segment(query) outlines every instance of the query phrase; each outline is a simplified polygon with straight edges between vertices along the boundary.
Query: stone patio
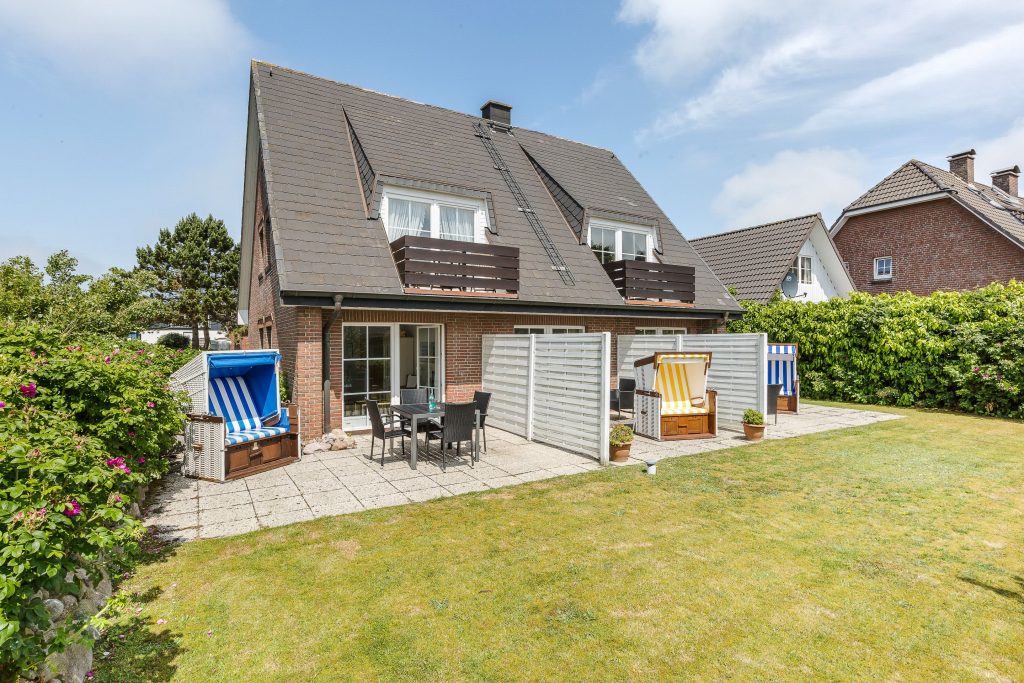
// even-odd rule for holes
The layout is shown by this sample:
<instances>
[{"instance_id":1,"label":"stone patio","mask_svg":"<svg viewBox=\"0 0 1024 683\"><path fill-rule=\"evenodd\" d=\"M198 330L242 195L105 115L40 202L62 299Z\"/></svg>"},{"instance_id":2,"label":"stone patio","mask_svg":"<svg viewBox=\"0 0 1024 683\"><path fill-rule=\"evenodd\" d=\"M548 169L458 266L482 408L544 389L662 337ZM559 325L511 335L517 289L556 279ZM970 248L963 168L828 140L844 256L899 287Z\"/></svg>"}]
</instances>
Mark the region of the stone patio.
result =
<instances>
[{"instance_id":1,"label":"stone patio","mask_svg":"<svg viewBox=\"0 0 1024 683\"><path fill-rule=\"evenodd\" d=\"M382 468L379 453L374 461L369 460L369 436L358 435L355 449L322 452L305 456L298 463L235 481L220 483L188 479L173 471L160 485L147 512L147 522L166 538L180 540L228 536L320 517L417 502L474 491L482 491L601 468L596 459L536 443L491 427L488 431L488 450L472 468L467 456L456 462L449 459L445 473L434 456L421 457L417 470L411 470L396 444L394 455L388 455ZM799 415L780 415L777 427L769 421L766 439L778 439L900 418L888 413L805 405ZM650 459L688 455L748 444L740 432L722 428L715 439L658 442L640 437L633 443L631 465Z\"/></svg>"}]
</instances>

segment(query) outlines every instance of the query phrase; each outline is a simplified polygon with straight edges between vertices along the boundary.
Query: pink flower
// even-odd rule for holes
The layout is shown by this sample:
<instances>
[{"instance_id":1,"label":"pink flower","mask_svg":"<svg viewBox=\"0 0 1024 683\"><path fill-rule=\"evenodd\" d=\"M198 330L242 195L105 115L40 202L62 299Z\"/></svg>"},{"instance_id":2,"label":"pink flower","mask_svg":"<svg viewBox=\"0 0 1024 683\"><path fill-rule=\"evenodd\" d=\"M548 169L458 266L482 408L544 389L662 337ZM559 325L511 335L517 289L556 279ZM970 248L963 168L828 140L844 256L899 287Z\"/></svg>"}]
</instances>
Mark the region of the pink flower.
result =
<instances>
[{"instance_id":1,"label":"pink flower","mask_svg":"<svg viewBox=\"0 0 1024 683\"><path fill-rule=\"evenodd\" d=\"M159 625L162 625L167 623L167 620L162 618L160 619L158 619L156 623Z\"/></svg>"},{"instance_id":2,"label":"pink flower","mask_svg":"<svg viewBox=\"0 0 1024 683\"><path fill-rule=\"evenodd\" d=\"M2 410L6 407L6 403L2 401L0 401L0 410Z\"/></svg>"},{"instance_id":3,"label":"pink flower","mask_svg":"<svg viewBox=\"0 0 1024 683\"><path fill-rule=\"evenodd\" d=\"M29 398L35 398L37 395L37 385L34 383L30 383L28 384L20 384L19 390L24 397Z\"/></svg>"},{"instance_id":4,"label":"pink flower","mask_svg":"<svg viewBox=\"0 0 1024 683\"><path fill-rule=\"evenodd\" d=\"M146 407L149 408L154 408L156 404L152 401L149 401L146 403Z\"/></svg>"},{"instance_id":5,"label":"pink flower","mask_svg":"<svg viewBox=\"0 0 1024 683\"><path fill-rule=\"evenodd\" d=\"M144 464L146 460L144 457L140 456L136 459L139 464Z\"/></svg>"},{"instance_id":6,"label":"pink flower","mask_svg":"<svg viewBox=\"0 0 1024 683\"><path fill-rule=\"evenodd\" d=\"M118 469L122 471L126 474L130 474L131 472L130 468L126 465L123 457L119 457L115 458L110 458L105 461L108 466Z\"/></svg>"},{"instance_id":7,"label":"pink flower","mask_svg":"<svg viewBox=\"0 0 1024 683\"><path fill-rule=\"evenodd\" d=\"M34 358L38 355L37 354L34 350L29 352L31 357Z\"/></svg>"},{"instance_id":8,"label":"pink flower","mask_svg":"<svg viewBox=\"0 0 1024 683\"><path fill-rule=\"evenodd\" d=\"M210 637L213 635L213 631L212 629L207 631L207 636Z\"/></svg>"},{"instance_id":9,"label":"pink flower","mask_svg":"<svg viewBox=\"0 0 1024 683\"><path fill-rule=\"evenodd\" d=\"M85 675L85 680L94 680L95 676L94 672L92 671L88 671Z\"/></svg>"},{"instance_id":10,"label":"pink flower","mask_svg":"<svg viewBox=\"0 0 1024 683\"><path fill-rule=\"evenodd\" d=\"M73 518L80 515L82 511L82 508L79 502L75 499L71 499L67 504L68 507L63 511L63 514L70 518Z\"/></svg>"},{"instance_id":11,"label":"pink flower","mask_svg":"<svg viewBox=\"0 0 1024 683\"><path fill-rule=\"evenodd\" d=\"M109 355L108 355L104 357L104 361L106 364L110 364L111 360L111 356Z\"/></svg>"},{"instance_id":12,"label":"pink flower","mask_svg":"<svg viewBox=\"0 0 1024 683\"><path fill-rule=\"evenodd\" d=\"M980 368L978 367L974 367L973 366L972 371L976 373L980 372Z\"/></svg>"},{"instance_id":13,"label":"pink flower","mask_svg":"<svg viewBox=\"0 0 1024 683\"><path fill-rule=\"evenodd\" d=\"M132 431L128 431L127 436L130 438L135 438L136 434L136 432Z\"/></svg>"}]
</instances>

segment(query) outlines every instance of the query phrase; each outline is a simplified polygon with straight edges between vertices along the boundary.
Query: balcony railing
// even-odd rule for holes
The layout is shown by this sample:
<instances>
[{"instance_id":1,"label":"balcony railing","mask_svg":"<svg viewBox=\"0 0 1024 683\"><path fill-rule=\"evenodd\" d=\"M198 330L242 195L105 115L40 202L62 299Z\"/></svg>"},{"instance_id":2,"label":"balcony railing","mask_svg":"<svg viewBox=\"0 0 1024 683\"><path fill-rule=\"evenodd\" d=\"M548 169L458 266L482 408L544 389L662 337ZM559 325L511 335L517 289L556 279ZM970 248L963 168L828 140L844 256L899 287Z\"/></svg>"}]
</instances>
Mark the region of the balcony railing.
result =
<instances>
[{"instance_id":1,"label":"balcony railing","mask_svg":"<svg viewBox=\"0 0 1024 683\"><path fill-rule=\"evenodd\" d=\"M670 301L693 304L695 297L695 269L690 266L671 265L662 263L631 260L620 260L605 264L604 268L624 299Z\"/></svg>"},{"instance_id":2,"label":"balcony railing","mask_svg":"<svg viewBox=\"0 0 1024 683\"><path fill-rule=\"evenodd\" d=\"M436 290L440 292L493 293L505 295L517 295L519 288L519 248L461 241L409 236L404 236L391 242L392 253L404 286L408 290Z\"/></svg>"}]
</instances>

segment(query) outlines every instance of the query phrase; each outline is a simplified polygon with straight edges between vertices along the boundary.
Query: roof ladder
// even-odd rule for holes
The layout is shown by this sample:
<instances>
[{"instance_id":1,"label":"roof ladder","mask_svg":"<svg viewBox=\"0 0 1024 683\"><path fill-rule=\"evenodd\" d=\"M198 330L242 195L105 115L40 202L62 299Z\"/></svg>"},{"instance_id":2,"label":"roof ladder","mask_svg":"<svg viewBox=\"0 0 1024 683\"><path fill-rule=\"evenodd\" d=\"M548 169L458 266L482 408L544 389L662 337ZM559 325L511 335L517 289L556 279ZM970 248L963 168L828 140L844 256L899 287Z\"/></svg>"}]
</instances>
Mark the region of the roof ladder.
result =
<instances>
[{"instance_id":1,"label":"roof ladder","mask_svg":"<svg viewBox=\"0 0 1024 683\"><path fill-rule=\"evenodd\" d=\"M564 284L572 287L576 284L570 269L561 256L509 168L505 163L496 147L488 129L479 122L474 124L477 131L476 136L480 138L491 158L495 168L501 175L517 203L519 211L523 213L551 261L553 269L558 272Z\"/></svg>"}]
</instances>

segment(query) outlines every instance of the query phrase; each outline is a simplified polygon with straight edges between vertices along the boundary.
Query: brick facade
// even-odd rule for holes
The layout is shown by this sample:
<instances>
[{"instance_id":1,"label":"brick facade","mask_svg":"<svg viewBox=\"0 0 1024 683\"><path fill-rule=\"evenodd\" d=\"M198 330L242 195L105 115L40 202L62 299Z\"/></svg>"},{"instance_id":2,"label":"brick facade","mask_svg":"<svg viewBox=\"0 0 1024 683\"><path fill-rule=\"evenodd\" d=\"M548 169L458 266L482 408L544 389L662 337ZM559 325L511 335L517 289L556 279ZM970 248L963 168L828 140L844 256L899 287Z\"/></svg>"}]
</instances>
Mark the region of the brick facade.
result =
<instances>
[{"instance_id":1,"label":"brick facade","mask_svg":"<svg viewBox=\"0 0 1024 683\"><path fill-rule=\"evenodd\" d=\"M1024 280L1024 251L951 199L941 199L850 217L833 239L858 290L870 293L908 291L923 295L938 291L966 290L1012 279ZM893 256L893 275L891 280L874 280L874 259L881 256Z\"/></svg>"}]
</instances>

